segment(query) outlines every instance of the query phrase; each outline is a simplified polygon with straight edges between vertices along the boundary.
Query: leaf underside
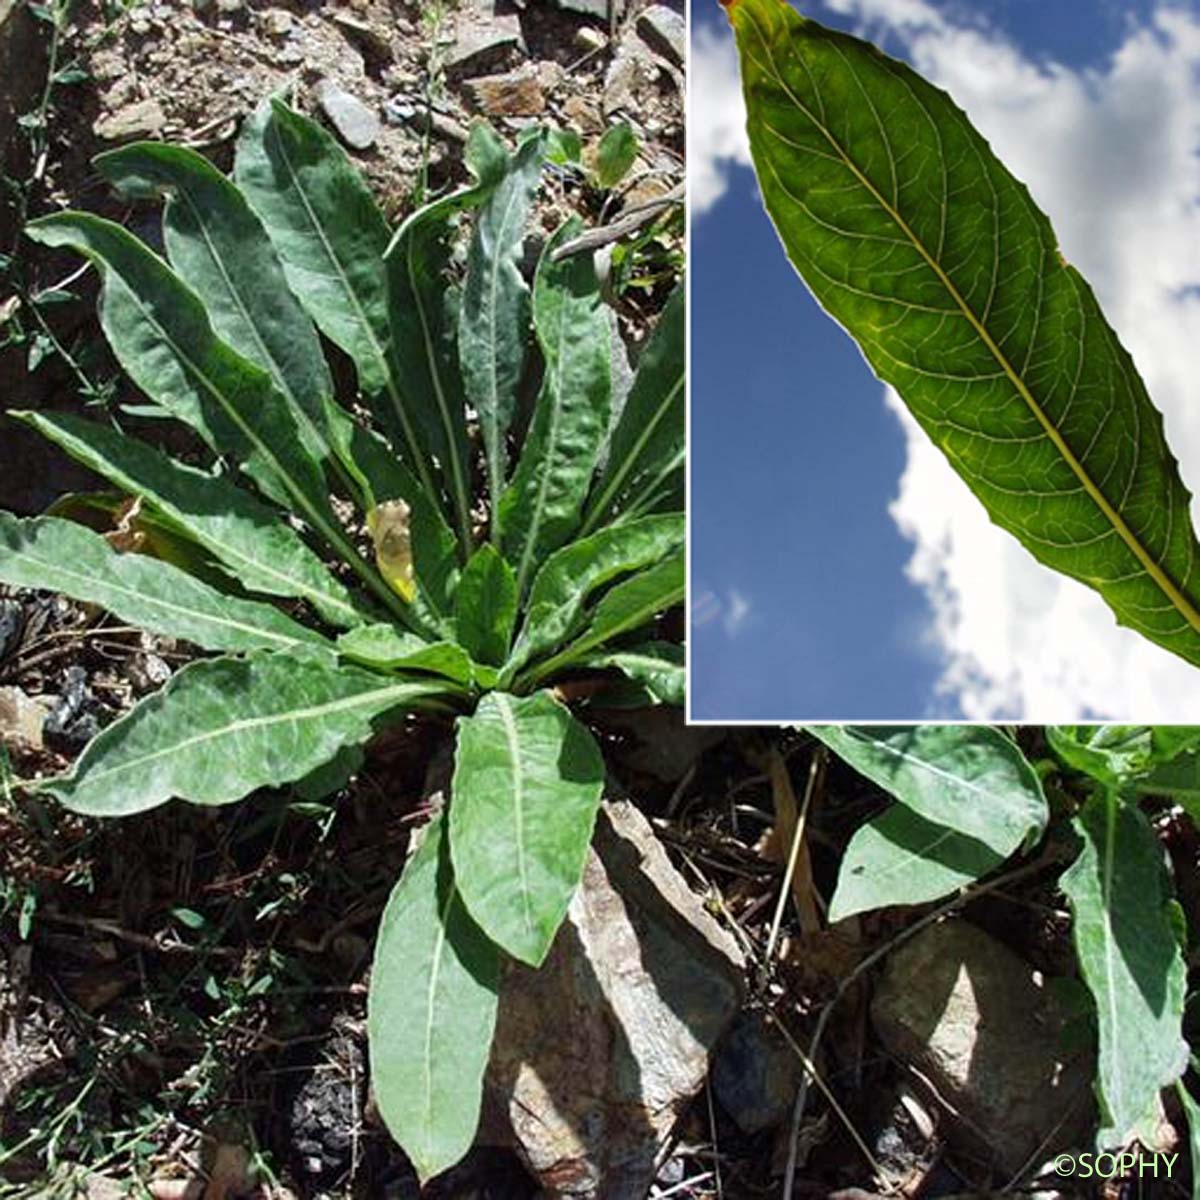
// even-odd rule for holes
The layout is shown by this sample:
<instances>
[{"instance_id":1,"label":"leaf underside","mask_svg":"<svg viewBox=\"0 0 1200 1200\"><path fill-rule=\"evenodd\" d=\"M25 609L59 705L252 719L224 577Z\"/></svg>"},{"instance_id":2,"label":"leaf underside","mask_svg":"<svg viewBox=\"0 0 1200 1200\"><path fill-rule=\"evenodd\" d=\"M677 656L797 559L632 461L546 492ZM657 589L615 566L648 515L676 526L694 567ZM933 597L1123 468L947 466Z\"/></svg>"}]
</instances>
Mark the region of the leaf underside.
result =
<instances>
[{"instance_id":1,"label":"leaf underside","mask_svg":"<svg viewBox=\"0 0 1200 1200\"><path fill-rule=\"evenodd\" d=\"M925 821L952 830L981 842L1002 860L1043 832L1049 815L1039 779L1017 746L1002 734L988 727L928 725L895 727L809 726L808 731L844 760Z\"/></svg>"},{"instance_id":2,"label":"leaf underside","mask_svg":"<svg viewBox=\"0 0 1200 1200\"><path fill-rule=\"evenodd\" d=\"M1123 623L1191 662L1200 663L1200 551L1189 517L1189 496L1164 437L1162 417L1085 281L1061 256L1049 222L948 95L870 45L801 17L782 0L736 0L730 11L741 59L751 150L764 201L790 259L819 302L855 338L878 377L893 387L999 525L1015 535L1040 561L1097 589Z\"/></svg>"},{"instance_id":3,"label":"leaf underside","mask_svg":"<svg viewBox=\"0 0 1200 1200\"><path fill-rule=\"evenodd\" d=\"M1153 830L1139 809L1108 793L1093 797L1074 824L1084 842L1083 851L1060 881L1072 907L1074 937L1082 975L1096 1002L1099 1048L1097 1090L1104 1120L1098 1139L1103 1148L1121 1147L1140 1132L1146 1144L1151 1144L1160 1090L1178 1080L1186 1066L1188 1051L1182 1033L1186 971L1168 914L1161 850Z\"/></svg>"}]
</instances>

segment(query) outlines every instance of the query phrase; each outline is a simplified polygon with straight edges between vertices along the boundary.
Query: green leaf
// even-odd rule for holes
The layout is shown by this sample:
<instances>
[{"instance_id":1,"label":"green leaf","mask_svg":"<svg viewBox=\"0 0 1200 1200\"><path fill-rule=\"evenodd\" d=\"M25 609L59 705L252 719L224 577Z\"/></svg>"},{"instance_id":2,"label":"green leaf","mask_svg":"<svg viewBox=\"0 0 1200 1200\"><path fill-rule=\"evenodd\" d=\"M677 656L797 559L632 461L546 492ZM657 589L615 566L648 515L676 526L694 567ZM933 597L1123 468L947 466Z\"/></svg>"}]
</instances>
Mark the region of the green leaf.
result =
<instances>
[{"instance_id":1,"label":"green leaf","mask_svg":"<svg viewBox=\"0 0 1200 1200\"><path fill-rule=\"evenodd\" d=\"M499 501L497 517L506 556L515 565L519 595L524 595L533 574L546 555L563 544L578 527L592 472L608 421L611 389L609 325L590 258L582 254L553 261L553 248L579 232L581 222L572 217L547 244L534 282L533 321L545 361L545 374L530 427L513 480Z\"/></svg>"},{"instance_id":2,"label":"green leaf","mask_svg":"<svg viewBox=\"0 0 1200 1200\"><path fill-rule=\"evenodd\" d=\"M1079 859L1062 875L1061 886L1071 904L1074 920L1074 938L1082 976L1095 1000L1099 1035L1098 1095L1103 1121L1097 1142L1104 1148L1120 1147L1149 1127L1161 1090L1178 1080L1187 1066L1188 1050L1182 1034L1186 974L1181 952L1170 921L1162 853L1152 828L1136 807L1107 792L1091 798L1074 824L1084 843Z\"/></svg>"},{"instance_id":3,"label":"green leaf","mask_svg":"<svg viewBox=\"0 0 1200 1200\"><path fill-rule=\"evenodd\" d=\"M473 684L474 673L470 657L461 646L448 642L429 643L412 634L403 632L388 624L373 624L361 626L340 636L337 641L338 652L345 657L368 666L383 670L425 671L443 676L467 688Z\"/></svg>"},{"instance_id":4,"label":"green leaf","mask_svg":"<svg viewBox=\"0 0 1200 1200\"><path fill-rule=\"evenodd\" d=\"M442 817L439 813L424 829L421 843L394 888L383 915L377 937L368 998L368 1030L372 1085L382 1120L407 1154L422 1182L457 1163L471 1147L479 1123L484 1075L497 1019L499 952L468 915L455 884Z\"/></svg>"},{"instance_id":5,"label":"green leaf","mask_svg":"<svg viewBox=\"0 0 1200 1200\"><path fill-rule=\"evenodd\" d=\"M206 649L230 651L277 650L330 647L327 641L268 604L233 598L214 589L171 564L136 554L118 554L101 535L74 523L53 517L20 519L0 511L0 579L13 586L48 589L102 607L127 622L166 636L184 639Z\"/></svg>"},{"instance_id":6,"label":"green leaf","mask_svg":"<svg viewBox=\"0 0 1200 1200\"><path fill-rule=\"evenodd\" d=\"M582 142L579 134L572 130L554 128L547 131L546 140L546 159L559 166L578 166L582 156Z\"/></svg>"},{"instance_id":7,"label":"green leaf","mask_svg":"<svg viewBox=\"0 0 1200 1200\"><path fill-rule=\"evenodd\" d=\"M383 257L391 233L362 177L329 133L278 100L269 99L243 124L235 160L235 181L273 241L291 288L324 335L347 354L355 364L360 385L371 398L378 413L431 498L438 495L427 448L422 443L394 373L389 305L389 272Z\"/></svg>"},{"instance_id":8,"label":"green leaf","mask_svg":"<svg viewBox=\"0 0 1200 1200\"><path fill-rule=\"evenodd\" d=\"M597 152L595 173L598 186L606 190L615 187L625 176L637 158L639 146L637 137L627 122L621 122L607 129L600 140Z\"/></svg>"},{"instance_id":9,"label":"green leaf","mask_svg":"<svg viewBox=\"0 0 1200 1200\"><path fill-rule=\"evenodd\" d=\"M543 141L534 137L523 144L477 216L469 248L459 319L458 344L466 396L477 412L487 461L490 497L493 503L501 496L507 473L505 437L513 416L517 390L525 363L529 313L528 289L520 271L526 221L540 179Z\"/></svg>"},{"instance_id":10,"label":"green leaf","mask_svg":"<svg viewBox=\"0 0 1200 1200\"><path fill-rule=\"evenodd\" d=\"M507 656L517 615L517 596L515 578L512 569L491 544L485 544L472 556L462 574L456 597L456 620L457 640L477 662L496 666L501 665Z\"/></svg>"},{"instance_id":11,"label":"green leaf","mask_svg":"<svg viewBox=\"0 0 1200 1200\"><path fill-rule=\"evenodd\" d=\"M580 628L585 605L594 591L620 577L653 565L684 544L687 527L682 513L643 518L575 541L550 556L536 576L527 601L528 615L504 672L509 678L532 658L558 646Z\"/></svg>"},{"instance_id":12,"label":"green leaf","mask_svg":"<svg viewBox=\"0 0 1200 1200\"><path fill-rule=\"evenodd\" d=\"M604 784L604 764L597 745L588 730L546 692L520 698L495 691L484 697L474 715L459 720L450 820L450 843L455 872L467 909L489 936L513 956L535 967L544 960L581 877Z\"/></svg>"},{"instance_id":13,"label":"green leaf","mask_svg":"<svg viewBox=\"0 0 1200 1200\"><path fill-rule=\"evenodd\" d=\"M855 38L823 28L777 0L737 0L729 9L740 52L751 151L765 203L791 261L822 305L854 336L878 377L892 386L999 525L1016 536L1039 561L1098 590L1121 622L1193 663L1200 663L1200 550L1189 517L1189 496L1164 437L1162 417L1083 278L1062 259L1050 223L950 98L907 67Z\"/></svg>"},{"instance_id":14,"label":"green leaf","mask_svg":"<svg viewBox=\"0 0 1200 1200\"><path fill-rule=\"evenodd\" d=\"M594 649L642 627L658 615L683 601L686 589L685 557L682 551L676 551L653 566L612 587L599 602L582 634L556 655L535 667L521 682L527 687L570 665L584 661Z\"/></svg>"},{"instance_id":15,"label":"green leaf","mask_svg":"<svg viewBox=\"0 0 1200 1200\"><path fill-rule=\"evenodd\" d=\"M28 235L45 245L70 247L95 262L104 274L101 321L113 350L132 379L155 401L201 433L215 450L232 455L259 481L265 476L389 607L395 607L395 597L358 555L331 513L327 488L319 465L303 447L292 412L267 375L216 338L199 298L155 255L119 225L85 213L65 212L40 219L25 228Z\"/></svg>"},{"instance_id":16,"label":"green leaf","mask_svg":"<svg viewBox=\"0 0 1200 1200\"><path fill-rule=\"evenodd\" d=\"M1018 747L999 731L986 727L942 725L853 727L828 725L804 727L840 758L928 822L950 828L984 843L1002 860L1024 845L1031 845L1043 832L1049 814L1039 778Z\"/></svg>"},{"instance_id":17,"label":"green leaf","mask_svg":"<svg viewBox=\"0 0 1200 1200\"><path fill-rule=\"evenodd\" d=\"M656 327L639 360L637 374L611 438L604 470L589 502L582 530L585 535L620 513L627 517L649 512L675 473L681 472L686 457L684 408L686 309L686 288L681 282L669 298Z\"/></svg>"},{"instance_id":18,"label":"green leaf","mask_svg":"<svg viewBox=\"0 0 1200 1200\"><path fill-rule=\"evenodd\" d=\"M896 905L915 905L940 898L976 881L1003 863L1004 856L987 843L942 824L931 822L903 804L894 804L856 831L846 849L839 871L836 890L829 909L829 921L836 922L855 914Z\"/></svg>"},{"instance_id":19,"label":"green leaf","mask_svg":"<svg viewBox=\"0 0 1200 1200\"><path fill-rule=\"evenodd\" d=\"M461 546L465 554L473 543L471 516L472 490L466 438L463 386L457 343L458 292L449 283L452 226L451 219L465 204L475 202L475 191L453 193L412 214L398 230L387 253L394 370L407 407L416 415L426 444L441 467L443 479L457 522Z\"/></svg>"},{"instance_id":20,"label":"green leaf","mask_svg":"<svg viewBox=\"0 0 1200 1200\"><path fill-rule=\"evenodd\" d=\"M145 699L89 742L71 774L44 781L39 786L72 810L98 816L128 815L154 807L174 797L206 805L230 804L257 788L298 781L334 757L344 747L368 740L376 717L433 705L447 691L444 683L387 678L351 667L335 666L329 658L287 653L259 653L239 659L219 658L195 662L181 669L162 690Z\"/></svg>"},{"instance_id":21,"label":"green leaf","mask_svg":"<svg viewBox=\"0 0 1200 1200\"><path fill-rule=\"evenodd\" d=\"M1168 762L1158 765L1151 772L1137 779L1135 786L1139 794L1160 797L1174 801L1200 826L1200 752L1189 752L1173 758Z\"/></svg>"},{"instance_id":22,"label":"green leaf","mask_svg":"<svg viewBox=\"0 0 1200 1200\"><path fill-rule=\"evenodd\" d=\"M1187 1121L1189 1140L1190 1161L1192 1165L1192 1192L1193 1200L1200 1200L1200 1144L1200 1106L1188 1090L1181 1079L1175 1083L1175 1091Z\"/></svg>"},{"instance_id":23,"label":"green leaf","mask_svg":"<svg viewBox=\"0 0 1200 1200\"><path fill-rule=\"evenodd\" d=\"M313 456L323 460L329 453L323 426L325 398L333 395L333 384L314 326L289 288L281 263L262 224L237 188L203 156L185 147L142 141L99 155L94 161L99 172L127 195L144 198L167 194L162 226L166 248L173 269L201 299L218 336L251 362L268 372L291 408L306 447Z\"/></svg>"},{"instance_id":24,"label":"green leaf","mask_svg":"<svg viewBox=\"0 0 1200 1200\"><path fill-rule=\"evenodd\" d=\"M623 650L589 656L582 661L582 666L618 669L629 679L642 685L657 702L683 707L686 694L686 677L684 647L664 642L648 642Z\"/></svg>"},{"instance_id":25,"label":"green leaf","mask_svg":"<svg viewBox=\"0 0 1200 1200\"><path fill-rule=\"evenodd\" d=\"M352 597L297 534L273 512L225 478L213 476L173 460L159 450L118 431L68 414L11 412L78 460L129 494L142 497L174 525L229 568L243 588L272 595L305 599L330 623L344 627L362 623L363 617Z\"/></svg>"},{"instance_id":26,"label":"green leaf","mask_svg":"<svg viewBox=\"0 0 1200 1200\"><path fill-rule=\"evenodd\" d=\"M1150 770L1157 764L1166 763L1184 751L1200 743L1200 728L1175 726L1047 726L1046 735L1050 747L1064 763L1105 785L1121 786Z\"/></svg>"}]
</instances>

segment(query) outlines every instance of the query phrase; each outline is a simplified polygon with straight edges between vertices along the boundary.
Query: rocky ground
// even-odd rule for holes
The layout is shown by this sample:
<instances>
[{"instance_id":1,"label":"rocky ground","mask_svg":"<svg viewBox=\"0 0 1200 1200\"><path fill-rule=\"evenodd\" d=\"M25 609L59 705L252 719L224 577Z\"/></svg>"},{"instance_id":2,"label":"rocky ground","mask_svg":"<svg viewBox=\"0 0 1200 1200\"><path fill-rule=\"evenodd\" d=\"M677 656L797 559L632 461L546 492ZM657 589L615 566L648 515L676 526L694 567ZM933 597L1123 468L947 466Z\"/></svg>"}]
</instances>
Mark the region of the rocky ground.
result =
<instances>
[{"instance_id":1,"label":"rocky ground","mask_svg":"<svg viewBox=\"0 0 1200 1200\"><path fill-rule=\"evenodd\" d=\"M1125 1185L1065 1188L1048 1167L1052 1147L1081 1144L1094 1124L1090 1026L1080 1001L1053 848L956 908L895 909L826 928L820 914L850 832L885 803L874 787L834 763L810 800L806 863L781 903L786 830L809 778L813 744L800 733L686 728L666 711L595 720L610 762L611 794L570 923L540 975L514 969L506 979L479 1149L425 1193L437 1197L755 1197L984 1196L1009 1188L1042 1196L1135 1194ZM365 1056L365 980L374 926L412 828L446 779L437 723L420 722L375 746L355 783L325 806L308 805L293 793L264 794L216 814L177 805L139 818L135 840L124 825L86 822L22 801L0 806L3 957L0 998L0 1196L416 1197L416 1180L374 1115ZM1191 1185L1184 1151L1171 1181L1142 1181L1137 1195L1184 1197ZM1183 824L1162 830L1170 854L1194 865L1198 846ZM1159 1149L1182 1151L1184 1124L1170 1107L1163 1111ZM146 1191L123 1191L135 1175Z\"/></svg>"}]
</instances>

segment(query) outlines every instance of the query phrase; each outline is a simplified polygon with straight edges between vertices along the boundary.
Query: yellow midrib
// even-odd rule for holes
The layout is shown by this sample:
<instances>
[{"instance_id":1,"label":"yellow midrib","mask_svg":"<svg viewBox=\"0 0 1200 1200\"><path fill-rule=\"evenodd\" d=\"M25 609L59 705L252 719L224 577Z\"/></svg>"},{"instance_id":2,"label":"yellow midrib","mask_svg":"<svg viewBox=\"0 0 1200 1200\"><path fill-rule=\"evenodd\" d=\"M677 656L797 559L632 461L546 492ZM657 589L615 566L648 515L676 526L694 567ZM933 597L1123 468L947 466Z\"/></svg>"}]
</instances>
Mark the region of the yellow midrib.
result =
<instances>
[{"instance_id":1,"label":"yellow midrib","mask_svg":"<svg viewBox=\"0 0 1200 1200\"><path fill-rule=\"evenodd\" d=\"M1200 613L1150 554L1139 538L1100 490L1031 392L1028 387L944 270L909 226L897 209L884 197L846 152L833 134L795 95L775 66L773 54L765 36L759 29L759 37L771 60L776 80L789 98L822 135L841 160L895 223L928 264L999 365L1083 487L1141 565L1191 627L1200 634Z\"/></svg>"}]
</instances>

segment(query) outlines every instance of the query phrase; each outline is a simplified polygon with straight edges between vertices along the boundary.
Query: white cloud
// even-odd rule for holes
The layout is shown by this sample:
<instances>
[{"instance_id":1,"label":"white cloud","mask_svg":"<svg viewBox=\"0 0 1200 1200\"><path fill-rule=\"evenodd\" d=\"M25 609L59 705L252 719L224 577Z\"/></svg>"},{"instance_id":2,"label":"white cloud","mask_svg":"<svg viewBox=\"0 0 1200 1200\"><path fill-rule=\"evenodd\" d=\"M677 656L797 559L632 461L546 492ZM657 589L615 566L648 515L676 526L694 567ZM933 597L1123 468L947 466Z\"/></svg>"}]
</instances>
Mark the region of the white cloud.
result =
<instances>
[{"instance_id":1,"label":"white cloud","mask_svg":"<svg viewBox=\"0 0 1200 1200\"><path fill-rule=\"evenodd\" d=\"M735 47L731 34L726 31L718 33L708 26L699 26L692 40L689 62L688 137L688 163L689 212L693 220L710 209L727 189L730 163L751 164Z\"/></svg>"},{"instance_id":2,"label":"white cloud","mask_svg":"<svg viewBox=\"0 0 1200 1200\"><path fill-rule=\"evenodd\" d=\"M752 612L752 603L738 588L728 588L724 599L710 588L702 588L691 602L691 625L694 630L719 620L726 637L733 638L743 628Z\"/></svg>"},{"instance_id":3,"label":"white cloud","mask_svg":"<svg viewBox=\"0 0 1200 1200\"><path fill-rule=\"evenodd\" d=\"M1065 254L1095 286L1106 313L1141 368L1192 492L1200 491L1200 397L1194 365L1200 340L1200 296L1193 290L1200 281L1200 17L1177 6L1161 5L1150 26L1131 26L1117 52L1103 66L1085 71L1032 61L994 32L956 24L920 0L833 0L836 7L866 22L886 22L906 43L906 55L922 73L948 88L1017 176L1025 180L1056 228ZM1090 712L1120 719L1200 721L1200 676L1192 667L1116 625L1110 612L1093 592L1038 565L1010 536L998 530L894 396L887 398L905 430L908 459L891 515L914 546L908 574L927 591L935 612L934 638L947 658L942 686L970 717L1071 721Z\"/></svg>"}]
</instances>

